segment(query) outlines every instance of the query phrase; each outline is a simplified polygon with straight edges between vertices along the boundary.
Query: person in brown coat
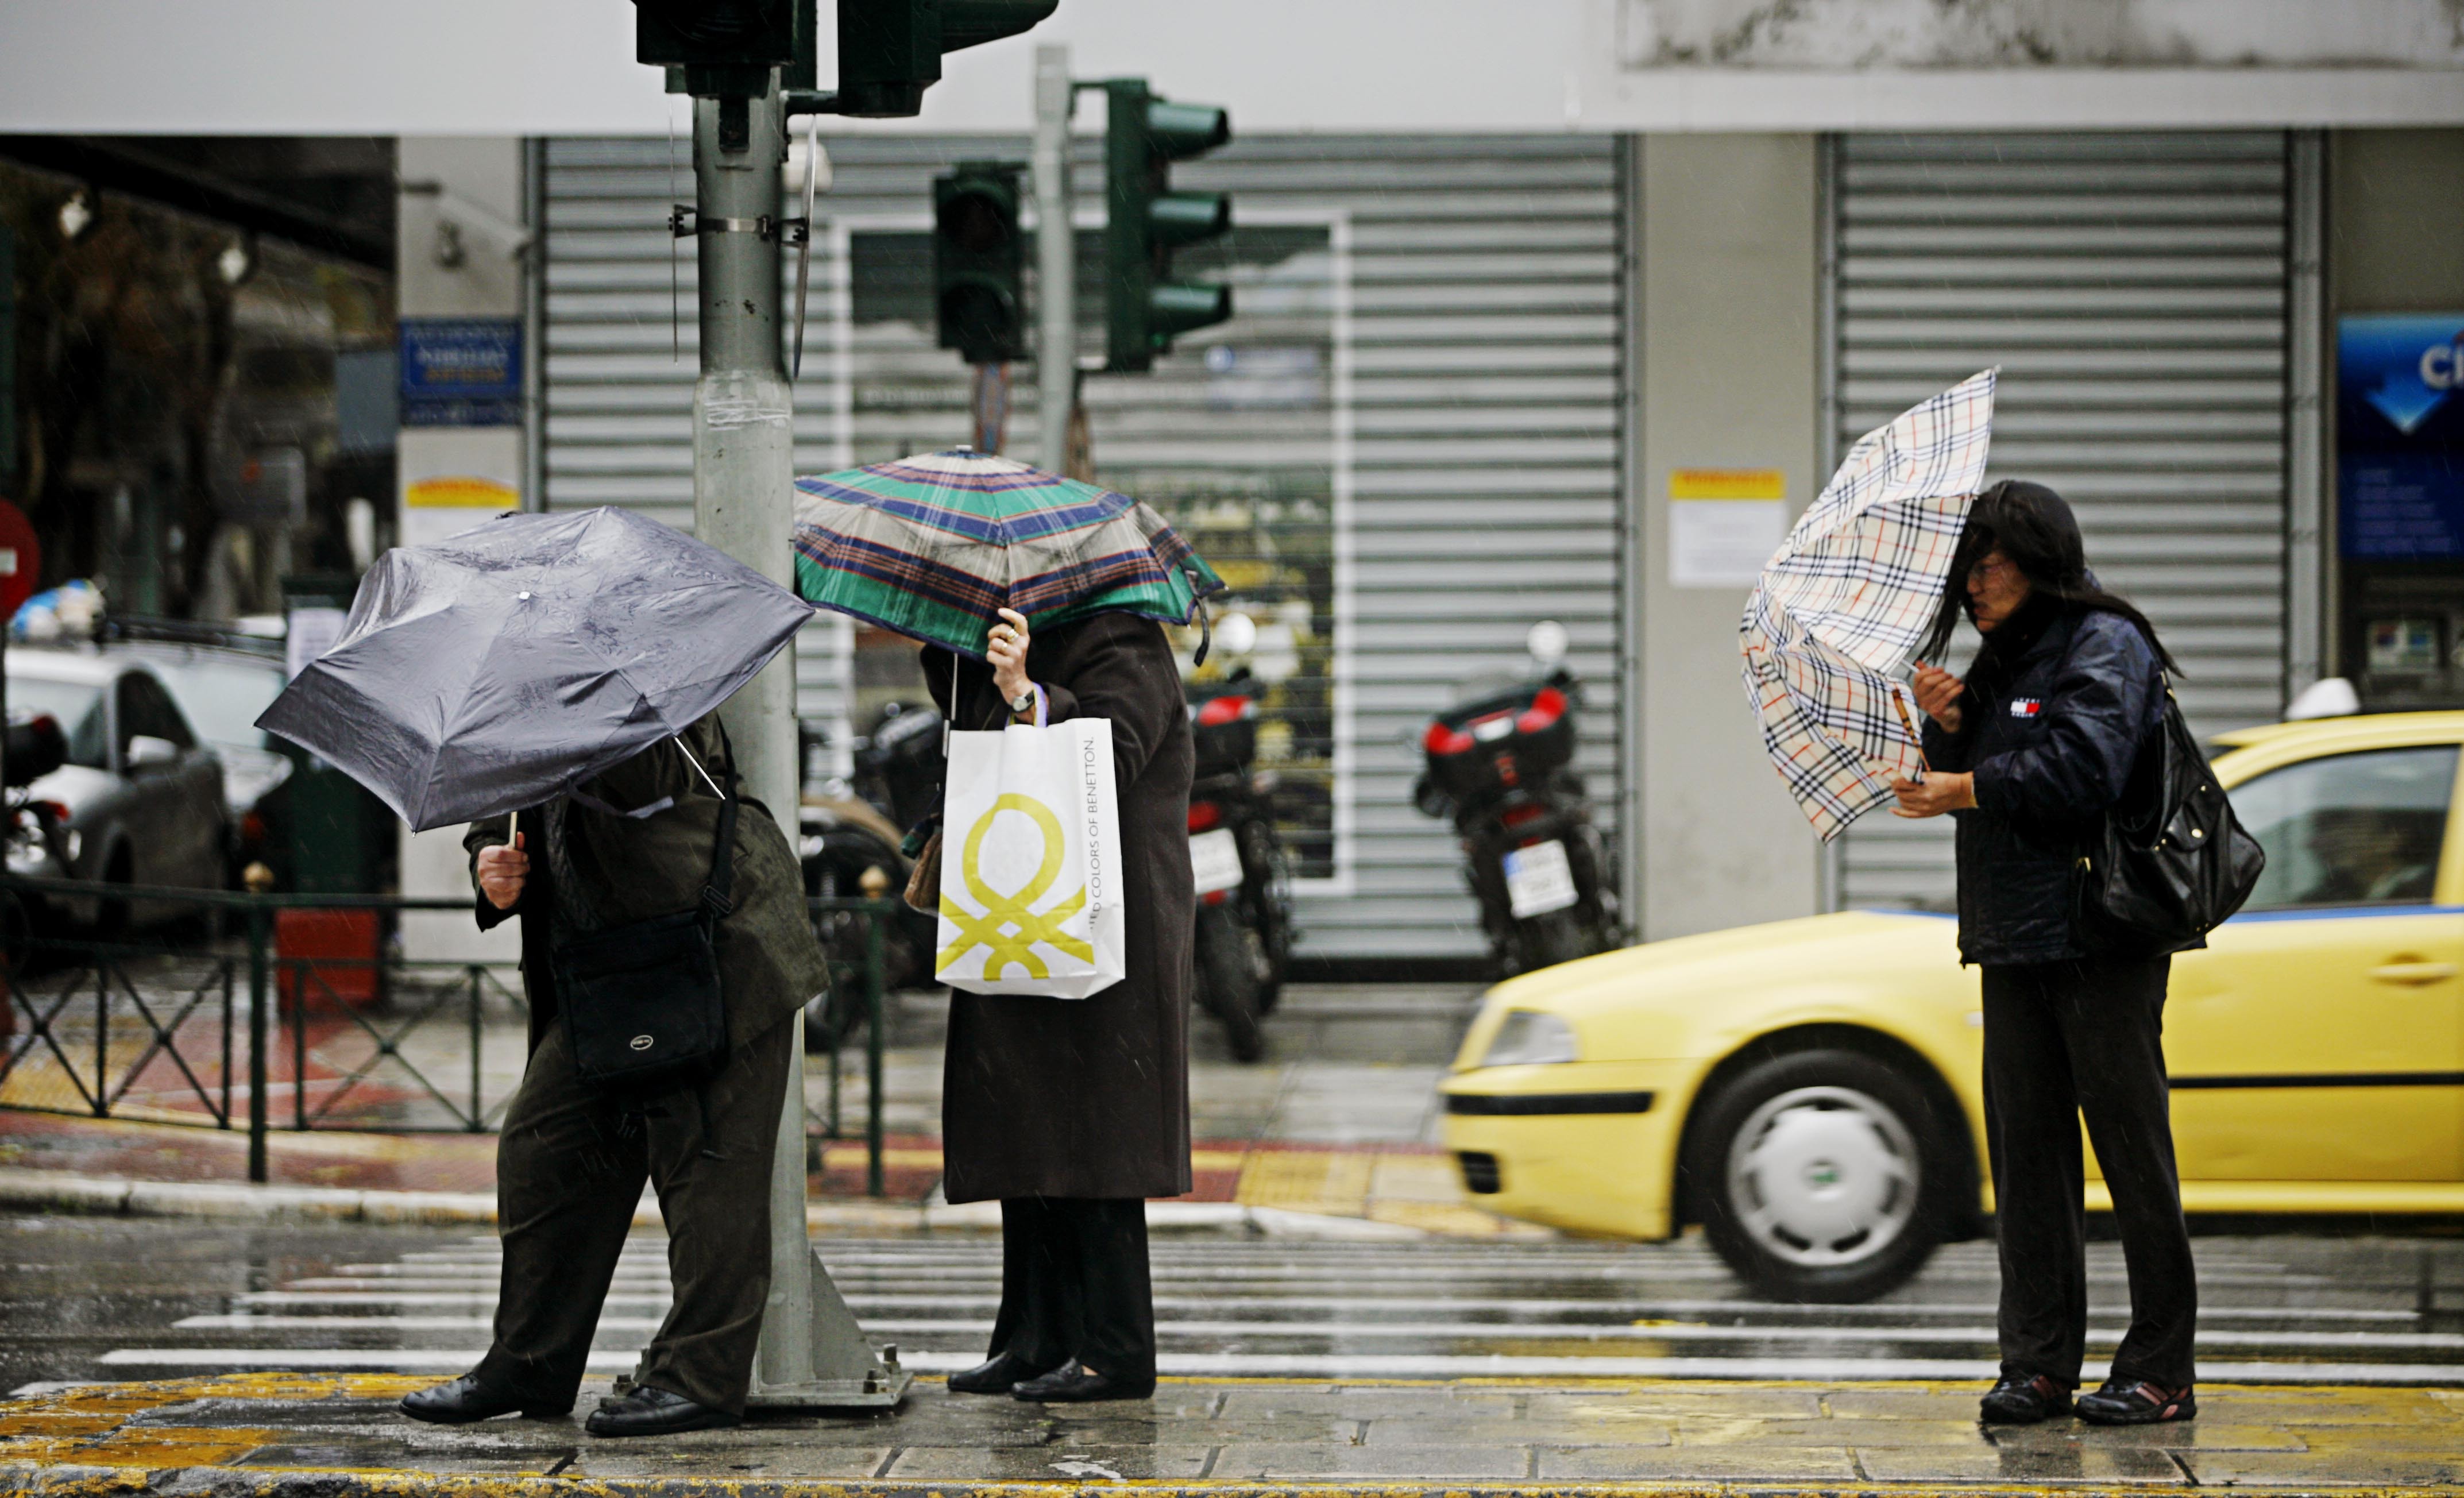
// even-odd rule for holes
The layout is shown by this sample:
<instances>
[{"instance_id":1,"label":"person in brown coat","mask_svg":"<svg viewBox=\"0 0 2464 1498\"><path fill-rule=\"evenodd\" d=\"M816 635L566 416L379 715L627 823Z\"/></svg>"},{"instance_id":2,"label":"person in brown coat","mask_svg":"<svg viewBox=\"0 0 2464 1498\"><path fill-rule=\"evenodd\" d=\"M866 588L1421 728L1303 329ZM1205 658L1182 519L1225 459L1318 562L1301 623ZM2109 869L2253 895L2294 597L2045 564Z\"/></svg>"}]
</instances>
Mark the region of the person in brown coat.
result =
<instances>
[{"instance_id":1,"label":"person in brown coat","mask_svg":"<svg viewBox=\"0 0 2464 1498\"><path fill-rule=\"evenodd\" d=\"M1191 1190L1187 1053L1195 905L1186 824L1195 753L1177 665L1158 625L1123 612L1104 612L1030 636L1023 616L1002 608L984 663L927 648L923 664L936 700L959 730L1099 716L1111 719L1127 904L1125 980L1082 1001L953 992L943 1083L945 1193L952 1202L1001 1200L1003 1219L1003 1289L986 1363L950 1378L950 1389L1048 1402L1151 1397L1155 1379L1155 1337L1143 1201Z\"/></svg>"}]
</instances>

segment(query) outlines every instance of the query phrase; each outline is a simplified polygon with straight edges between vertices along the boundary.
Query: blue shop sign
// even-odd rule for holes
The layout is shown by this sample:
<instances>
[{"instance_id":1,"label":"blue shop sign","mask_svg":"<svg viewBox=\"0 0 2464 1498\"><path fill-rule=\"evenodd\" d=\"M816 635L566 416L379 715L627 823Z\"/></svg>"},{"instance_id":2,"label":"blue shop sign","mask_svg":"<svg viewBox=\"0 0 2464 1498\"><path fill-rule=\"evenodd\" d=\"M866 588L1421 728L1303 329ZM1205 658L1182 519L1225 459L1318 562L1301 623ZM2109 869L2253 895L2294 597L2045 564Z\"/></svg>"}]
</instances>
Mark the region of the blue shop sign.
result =
<instances>
[{"instance_id":1,"label":"blue shop sign","mask_svg":"<svg viewBox=\"0 0 2464 1498\"><path fill-rule=\"evenodd\" d=\"M403 319L400 324L400 380L403 425L410 427L514 425L521 420L522 374L521 324L517 319Z\"/></svg>"},{"instance_id":2,"label":"blue shop sign","mask_svg":"<svg viewBox=\"0 0 2464 1498\"><path fill-rule=\"evenodd\" d=\"M2358 316L2340 319L2338 431L2340 549L2344 558L2367 560L2464 560L2464 313Z\"/></svg>"}]
</instances>

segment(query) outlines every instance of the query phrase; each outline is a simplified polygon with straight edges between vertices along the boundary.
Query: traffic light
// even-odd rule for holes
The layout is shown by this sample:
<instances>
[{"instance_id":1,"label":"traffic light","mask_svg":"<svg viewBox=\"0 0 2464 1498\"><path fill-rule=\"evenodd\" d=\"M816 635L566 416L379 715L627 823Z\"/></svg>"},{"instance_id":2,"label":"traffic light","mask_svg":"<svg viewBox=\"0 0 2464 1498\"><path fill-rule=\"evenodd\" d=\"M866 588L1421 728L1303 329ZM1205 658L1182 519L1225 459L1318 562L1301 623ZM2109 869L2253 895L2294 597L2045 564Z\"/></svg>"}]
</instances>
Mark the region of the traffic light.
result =
<instances>
[{"instance_id":1,"label":"traffic light","mask_svg":"<svg viewBox=\"0 0 2464 1498\"><path fill-rule=\"evenodd\" d=\"M751 97L766 90L770 68L790 65L796 58L795 11L814 0L636 0L637 60L643 64L684 67L689 90L695 95Z\"/></svg>"},{"instance_id":2,"label":"traffic light","mask_svg":"<svg viewBox=\"0 0 2464 1498\"><path fill-rule=\"evenodd\" d=\"M1168 182L1170 164L1221 146L1230 140L1228 112L1219 107L1173 103L1153 95L1144 79L1111 79L1102 84L1108 95L1108 215L1106 238L1107 369L1119 373L1150 370L1155 355L1168 350L1175 336L1227 320L1232 313L1231 290L1221 285L1170 280L1171 252L1224 234L1231 227L1230 199L1222 193L1172 193Z\"/></svg>"},{"instance_id":3,"label":"traffic light","mask_svg":"<svg viewBox=\"0 0 2464 1498\"><path fill-rule=\"evenodd\" d=\"M1059 0L837 0L839 76L837 97L828 111L859 118L906 118L920 114L923 92L941 77L941 55L1025 32L1054 12ZM808 55L799 67L807 77L790 77L788 87L811 86Z\"/></svg>"},{"instance_id":4,"label":"traffic light","mask_svg":"<svg viewBox=\"0 0 2464 1498\"><path fill-rule=\"evenodd\" d=\"M1027 343L1023 305L1023 244L1020 230L1020 167L1012 163L963 162L935 181L934 278L938 347L958 349L970 364L995 363L1026 357Z\"/></svg>"}]
</instances>

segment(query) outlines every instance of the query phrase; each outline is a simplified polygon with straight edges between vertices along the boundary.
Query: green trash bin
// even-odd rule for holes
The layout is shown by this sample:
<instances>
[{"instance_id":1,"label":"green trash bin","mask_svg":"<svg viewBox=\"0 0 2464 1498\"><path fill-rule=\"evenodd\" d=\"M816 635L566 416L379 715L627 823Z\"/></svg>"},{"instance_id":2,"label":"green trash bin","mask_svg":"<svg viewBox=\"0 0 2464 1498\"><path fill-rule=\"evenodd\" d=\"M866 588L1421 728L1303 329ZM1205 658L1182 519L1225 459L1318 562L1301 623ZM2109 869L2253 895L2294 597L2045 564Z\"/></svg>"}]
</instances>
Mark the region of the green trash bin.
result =
<instances>
[{"instance_id":1,"label":"green trash bin","mask_svg":"<svg viewBox=\"0 0 2464 1498\"><path fill-rule=\"evenodd\" d=\"M396 844L391 812L351 777L295 745L289 746L295 768L290 783L291 887L296 892L319 894L370 893L382 891ZM295 629L332 623L334 612L347 611L357 582L345 574L285 577L281 582L286 617Z\"/></svg>"}]
</instances>

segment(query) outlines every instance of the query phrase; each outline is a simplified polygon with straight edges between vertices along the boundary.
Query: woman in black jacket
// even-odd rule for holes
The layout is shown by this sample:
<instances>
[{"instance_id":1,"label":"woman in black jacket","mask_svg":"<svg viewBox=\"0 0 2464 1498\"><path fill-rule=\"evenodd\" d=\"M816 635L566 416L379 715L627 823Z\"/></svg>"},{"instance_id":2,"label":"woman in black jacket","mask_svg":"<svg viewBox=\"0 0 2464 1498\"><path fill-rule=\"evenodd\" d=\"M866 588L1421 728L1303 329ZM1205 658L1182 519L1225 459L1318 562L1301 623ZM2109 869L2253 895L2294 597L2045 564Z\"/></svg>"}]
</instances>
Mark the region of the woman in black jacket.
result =
<instances>
[{"instance_id":1,"label":"woman in black jacket","mask_svg":"<svg viewBox=\"0 0 2464 1498\"><path fill-rule=\"evenodd\" d=\"M2102 1388L2077 1400L2078 1415L2095 1423L2140 1424L2192 1418L2195 1279L2176 1174L2161 1034L2170 956L2092 950L2075 926L2072 880L2082 841L2121 799L2162 719L2167 655L2143 614L2095 583L2069 506L2043 485L2004 481L1977 497L1955 557L1949 588L1919 656L1940 661L1963 611L1985 640L1965 682L1933 665L1919 666L1913 689L1928 718L1925 781L1895 782L1899 816L1955 816L1961 958L1982 966L1985 1102L1999 1238L2001 1377L1980 1406L1986 1421L2027 1424L2070 1411L2083 1358L2086 1306L2081 1113L2112 1197L2131 1285L2132 1321Z\"/></svg>"}]
</instances>

